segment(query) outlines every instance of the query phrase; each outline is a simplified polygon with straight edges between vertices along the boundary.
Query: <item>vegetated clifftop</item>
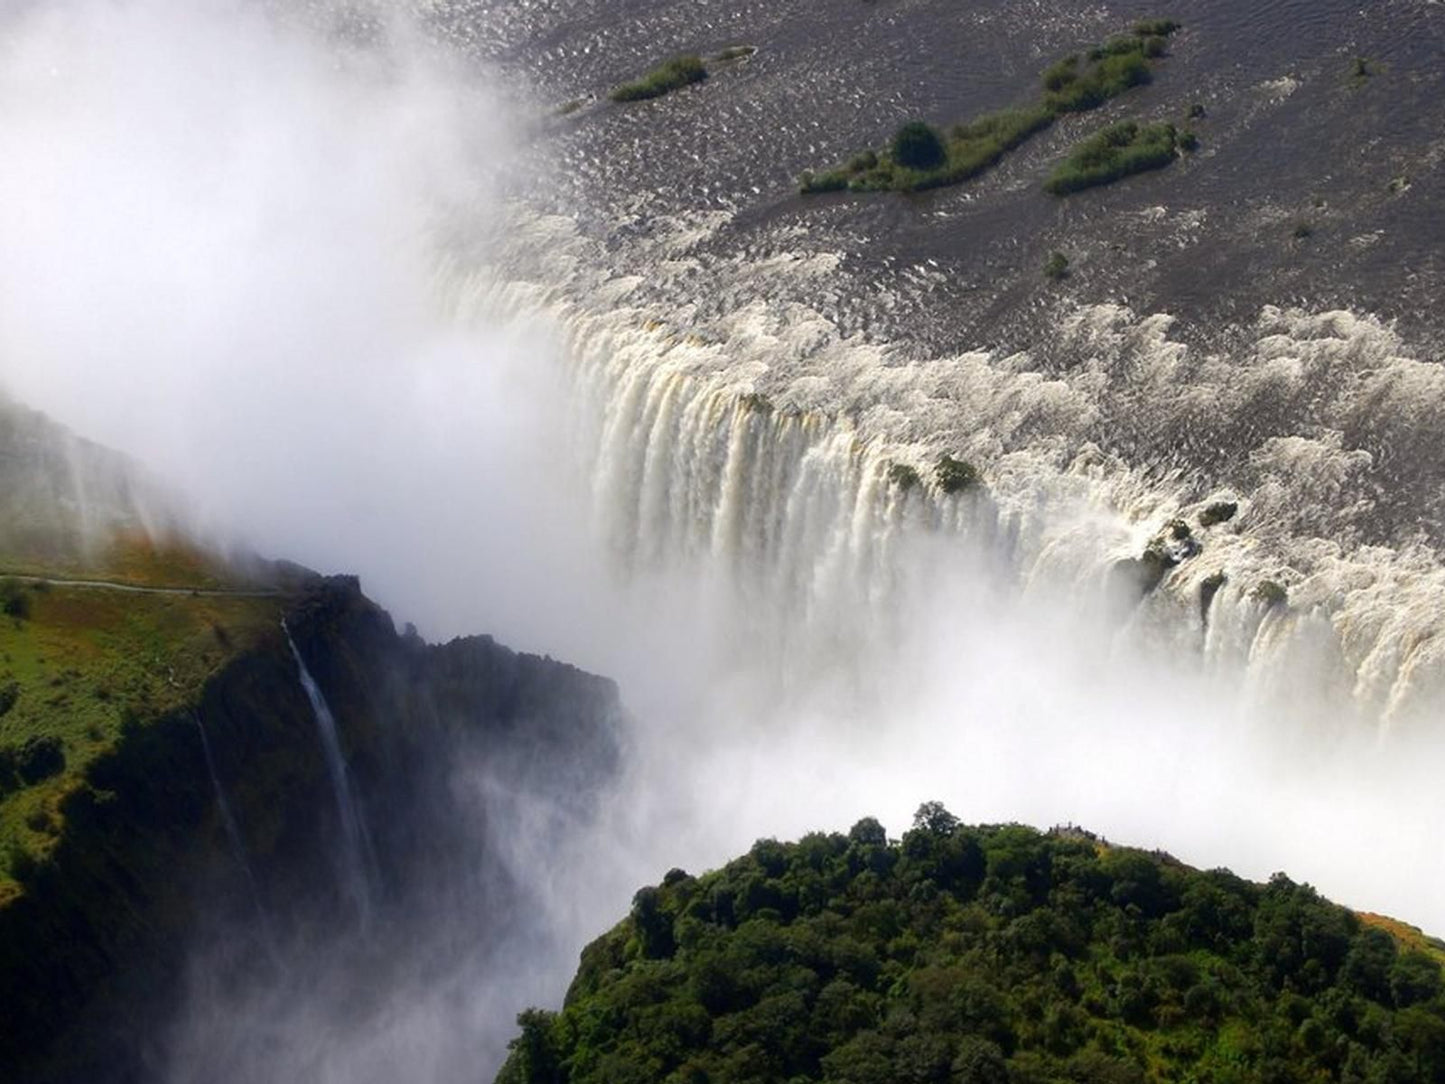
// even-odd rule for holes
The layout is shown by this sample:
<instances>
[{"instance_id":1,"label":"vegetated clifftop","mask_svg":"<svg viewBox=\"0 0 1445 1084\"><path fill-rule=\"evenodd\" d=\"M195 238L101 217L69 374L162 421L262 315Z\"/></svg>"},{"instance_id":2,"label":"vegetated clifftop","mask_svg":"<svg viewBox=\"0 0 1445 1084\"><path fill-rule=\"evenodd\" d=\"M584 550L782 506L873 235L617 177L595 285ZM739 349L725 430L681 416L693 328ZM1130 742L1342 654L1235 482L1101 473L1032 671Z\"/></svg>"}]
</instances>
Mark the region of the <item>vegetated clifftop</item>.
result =
<instances>
[{"instance_id":1,"label":"vegetated clifftop","mask_svg":"<svg viewBox=\"0 0 1445 1084\"><path fill-rule=\"evenodd\" d=\"M612 683L545 658L516 654L482 636L435 646L396 632L388 615L363 597L354 578L319 579L300 595L249 600L248 623L215 627L203 681L167 661L191 642L168 634L185 617L172 614L146 642L173 698L145 697L137 679L104 694L121 719L112 735L101 716L76 734L57 724L52 743L63 756L43 778L15 777L0 792L0 808L30 801L28 824L9 839L0 870L9 886L0 904L0 1078L38 1080L135 1080L154 1056L161 1028L180 998L181 974L198 929L226 927L244 942L233 956L264 959L268 947L359 924L336 866L344 827L317 722L281 619L330 707L368 836L367 855L378 915L407 909L413 884L439 882L433 869L477 838L462 832L446 781L458 755L503 762L515 788L541 801L582 806L615 766L618 695ZM56 704L20 709L51 682L26 669L11 719L0 718L0 739L23 749L19 726L42 727L93 701L72 689ZM36 594L37 608L13 628L60 620L67 596L85 592L57 585ZM477 937L485 936L488 902L503 906L505 884L476 900ZM78 682L90 671L62 669L64 657L46 640L39 660ZM98 638L84 650L104 656L134 649L131 640ZM183 611L215 600L179 595L165 601ZM125 596L138 615L151 596Z\"/></svg>"},{"instance_id":2,"label":"vegetated clifftop","mask_svg":"<svg viewBox=\"0 0 1445 1084\"><path fill-rule=\"evenodd\" d=\"M631 916L587 948L561 1013L527 1011L498 1084L801 1082L983 1084L1354 1081L1396 1084L1445 1081L1445 946L1410 929L1336 906L1279 873L1263 886L1221 871L1198 872L1162 854L1115 847L1077 829L1041 833L1018 825L966 827L936 803L928 803L901 841L889 841L877 820L863 820L847 835L814 833L791 845L765 839L721 870L695 878L677 869L636 894Z\"/></svg>"}]
</instances>

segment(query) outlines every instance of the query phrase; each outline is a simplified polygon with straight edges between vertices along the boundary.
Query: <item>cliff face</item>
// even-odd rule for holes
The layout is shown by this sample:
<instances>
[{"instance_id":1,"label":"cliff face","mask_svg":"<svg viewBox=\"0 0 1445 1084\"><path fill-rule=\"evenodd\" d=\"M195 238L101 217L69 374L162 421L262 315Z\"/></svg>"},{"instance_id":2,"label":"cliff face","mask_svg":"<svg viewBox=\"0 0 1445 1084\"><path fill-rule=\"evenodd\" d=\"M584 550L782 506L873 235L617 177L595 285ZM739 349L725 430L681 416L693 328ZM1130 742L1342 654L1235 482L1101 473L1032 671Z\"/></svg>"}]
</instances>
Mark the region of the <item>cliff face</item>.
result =
<instances>
[{"instance_id":1,"label":"cliff face","mask_svg":"<svg viewBox=\"0 0 1445 1084\"><path fill-rule=\"evenodd\" d=\"M90 764L84 783L62 802L64 832L46 859L16 862L13 872L23 891L0 910L0 1064L35 1080L125 1080L139 1077L156 1052L148 1048L178 1001L188 953L207 934L231 943L228 966L238 975L260 966L283 945L388 922L449 891L474 893L477 938L486 936L489 903L501 906L507 892L504 873L479 850L476 810L459 817L457 790L447 784L457 757L503 766L518 792L580 810L616 766L617 691L611 683L549 659L516 654L482 636L435 646L396 633L388 616L362 596L355 579L324 580L286 609L286 629L332 713L363 835L369 913L360 913L342 872L347 825L316 717L282 626L215 672L194 703L153 718L131 717L113 751Z\"/></svg>"}]
</instances>

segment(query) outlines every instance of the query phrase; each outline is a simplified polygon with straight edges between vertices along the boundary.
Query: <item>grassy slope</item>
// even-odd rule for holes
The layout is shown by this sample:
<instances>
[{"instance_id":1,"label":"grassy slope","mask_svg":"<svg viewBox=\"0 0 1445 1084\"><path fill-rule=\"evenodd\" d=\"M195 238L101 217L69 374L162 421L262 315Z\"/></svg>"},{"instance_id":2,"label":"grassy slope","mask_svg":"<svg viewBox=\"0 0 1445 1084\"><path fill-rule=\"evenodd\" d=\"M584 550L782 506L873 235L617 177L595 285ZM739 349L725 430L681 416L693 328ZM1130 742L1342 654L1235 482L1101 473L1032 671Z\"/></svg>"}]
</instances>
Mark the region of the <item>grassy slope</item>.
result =
<instances>
[{"instance_id":1,"label":"grassy slope","mask_svg":"<svg viewBox=\"0 0 1445 1084\"><path fill-rule=\"evenodd\" d=\"M86 769L97 757L113 750L127 722L148 720L195 701L205 680L229 660L250 647L281 619L282 599L139 594L56 585L27 587L29 618L0 617L0 687L14 682L20 692L13 707L0 718L0 749L19 750L29 738L58 737L66 757L63 771L29 784L14 774L0 781L0 905L21 890L11 873L18 858L44 859L65 830L60 810L65 797L84 785ZM224 583L198 556L131 546L118 552L118 559L93 574L132 582L214 588Z\"/></svg>"}]
</instances>

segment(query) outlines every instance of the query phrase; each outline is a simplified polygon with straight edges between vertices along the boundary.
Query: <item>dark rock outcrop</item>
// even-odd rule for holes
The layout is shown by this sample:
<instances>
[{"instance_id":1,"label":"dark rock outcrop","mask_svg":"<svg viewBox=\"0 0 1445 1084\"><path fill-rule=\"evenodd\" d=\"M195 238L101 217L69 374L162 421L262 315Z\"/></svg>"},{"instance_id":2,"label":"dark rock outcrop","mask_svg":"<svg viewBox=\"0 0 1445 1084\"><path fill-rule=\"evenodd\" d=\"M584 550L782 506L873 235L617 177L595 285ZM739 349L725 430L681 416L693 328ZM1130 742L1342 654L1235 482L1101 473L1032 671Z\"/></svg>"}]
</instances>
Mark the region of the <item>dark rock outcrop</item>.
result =
<instances>
[{"instance_id":1,"label":"dark rock outcrop","mask_svg":"<svg viewBox=\"0 0 1445 1084\"><path fill-rule=\"evenodd\" d=\"M260 942L261 925L246 920L259 912L300 941L309 927L334 929L352 921L334 870L341 825L316 722L281 627L260 648L240 655L211 679L192 708L155 719L135 719L116 750L93 765L84 786L65 805L66 831L48 860L19 870L24 894L0 910L0 1076L37 1081L126 1081L140 1078L180 994L187 953L201 928L231 927ZM503 765L513 787L582 812L616 767L619 700L614 684L550 659L515 653L482 636L431 647L413 635L398 635L388 615L363 596L355 579L339 577L319 582L290 608L286 625L331 709L371 834L379 910L415 908L409 897L417 888L473 892L480 886L448 882L447 870L461 848L478 848L474 815L463 830L446 780L457 756ZM488 902L504 900L508 886L501 882L476 890L477 937L486 936ZM467 854L470 877L487 868L486 855Z\"/></svg>"}]
</instances>

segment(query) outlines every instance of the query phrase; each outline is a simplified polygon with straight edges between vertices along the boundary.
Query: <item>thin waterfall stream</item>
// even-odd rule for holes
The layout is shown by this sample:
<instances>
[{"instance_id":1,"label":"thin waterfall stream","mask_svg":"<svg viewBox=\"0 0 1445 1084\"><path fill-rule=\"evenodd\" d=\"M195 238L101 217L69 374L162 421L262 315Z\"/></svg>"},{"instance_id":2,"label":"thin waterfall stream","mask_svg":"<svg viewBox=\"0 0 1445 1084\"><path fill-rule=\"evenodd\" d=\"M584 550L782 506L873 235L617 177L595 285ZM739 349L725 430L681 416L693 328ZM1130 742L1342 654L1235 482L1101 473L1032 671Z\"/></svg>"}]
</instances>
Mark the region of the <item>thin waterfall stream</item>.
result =
<instances>
[{"instance_id":1,"label":"thin waterfall stream","mask_svg":"<svg viewBox=\"0 0 1445 1084\"><path fill-rule=\"evenodd\" d=\"M375 891L375 874L369 835L361 805L356 796L349 768L342 751L335 720L324 696L308 668L284 621L282 626L298 670L299 680L312 708L325 757L335 800L341 832L341 848L338 856L344 892L354 906L363 930L369 926L374 911Z\"/></svg>"},{"instance_id":2,"label":"thin waterfall stream","mask_svg":"<svg viewBox=\"0 0 1445 1084\"><path fill-rule=\"evenodd\" d=\"M233 856L247 883L264 941L273 958L278 960L271 918L264 901L232 804L220 779L210 741L203 721L199 713L191 713L200 737L204 758L222 822Z\"/></svg>"}]
</instances>

